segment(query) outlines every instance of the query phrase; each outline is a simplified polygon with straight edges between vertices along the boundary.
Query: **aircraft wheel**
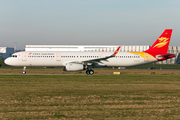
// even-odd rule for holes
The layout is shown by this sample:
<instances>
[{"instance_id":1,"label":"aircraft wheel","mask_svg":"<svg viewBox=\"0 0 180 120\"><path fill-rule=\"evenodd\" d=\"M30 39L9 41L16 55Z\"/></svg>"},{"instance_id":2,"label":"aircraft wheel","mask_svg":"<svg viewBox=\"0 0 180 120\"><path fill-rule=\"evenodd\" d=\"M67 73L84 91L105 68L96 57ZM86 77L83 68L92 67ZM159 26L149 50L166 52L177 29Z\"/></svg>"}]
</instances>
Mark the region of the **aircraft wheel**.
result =
<instances>
[{"instance_id":1,"label":"aircraft wheel","mask_svg":"<svg viewBox=\"0 0 180 120\"><path fill-rule=\"evenodd\" d=\"M26 71L23 71L23 74L26 74Z\"/></svg>"},{"instance_id":2,"label":"aircraft wheel","mask_svg":"<svg viewBox=\"0 0 180 120\"><path fill-rule=\"evenodd\" d=\"M86 74L89 75L89 70L88 71L87 69Z\"/></svg>"},{"instance_id":3,"label":"aircraft wheel","mask_svg":"<svg viewBox=\"0 0 180 120\"><path fill-rule=\"evenodd\" d=\"M94 74L94 71L93 70L89 70L89 74L92 75Z\"/></svg>"}]
</instances>

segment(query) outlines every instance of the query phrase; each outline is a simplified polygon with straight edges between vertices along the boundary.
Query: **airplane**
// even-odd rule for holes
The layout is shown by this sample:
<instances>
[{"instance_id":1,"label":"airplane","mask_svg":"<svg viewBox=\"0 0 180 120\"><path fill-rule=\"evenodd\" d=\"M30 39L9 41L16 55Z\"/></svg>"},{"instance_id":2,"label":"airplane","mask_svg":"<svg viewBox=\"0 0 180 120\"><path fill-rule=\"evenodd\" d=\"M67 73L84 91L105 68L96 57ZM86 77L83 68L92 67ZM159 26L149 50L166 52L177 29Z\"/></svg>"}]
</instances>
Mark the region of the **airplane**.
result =
<instances>
[{"instance_id":1,"label":"airplane","mask_svg":"<svg viewBox=\"0 0 180 120\"><path fill-rule=\"evenodd\" d=\"M86 74L89 75L93 75L94 73L95 72L91 69L93 68L106 67L124 67L140 65L169 59L175 57L175 54L167 53L169 45L172 32L172 29L165 29L163 33L160 36L148 50L141 52L127 51L129 52L119 52L120 46L119 46L115 52L104 52L106 51L99 52L73 51L75 52L69 51L57 51L51 52L41 51L25 52L27 51L22 52L18 52L11 55L13 56L6 59L4 60L5 64L12 66L20 66L24 67L23 72L23 74L26 74L26 66L40 66L47 67L52 66L50 67L57 66L55 67L63 66L63 70L66 71L79 71L86 70Z\"/></svg>"}]
</instances>

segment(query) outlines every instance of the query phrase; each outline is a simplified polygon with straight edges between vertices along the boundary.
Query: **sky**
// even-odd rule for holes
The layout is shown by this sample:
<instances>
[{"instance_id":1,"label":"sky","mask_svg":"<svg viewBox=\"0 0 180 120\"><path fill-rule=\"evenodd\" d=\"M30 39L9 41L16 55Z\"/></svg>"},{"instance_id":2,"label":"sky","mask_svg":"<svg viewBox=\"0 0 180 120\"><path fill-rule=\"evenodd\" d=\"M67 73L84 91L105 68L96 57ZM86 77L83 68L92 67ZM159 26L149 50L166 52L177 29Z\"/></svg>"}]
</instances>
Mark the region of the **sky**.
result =
<instances>
[{"instance_id":1,"label":"sky","mask_svg":"<svg viewBox=\"0 0 180 120\"><path fill-rule=\"evenodd\" d=\"M152 45L165 29L173 29L173 33L171 39L170 45L180 46L180 0L0 0L0 47L13 47L15 42L17 43L17 49L24 49L26 45Z\"/></svg>"}]
</instances>

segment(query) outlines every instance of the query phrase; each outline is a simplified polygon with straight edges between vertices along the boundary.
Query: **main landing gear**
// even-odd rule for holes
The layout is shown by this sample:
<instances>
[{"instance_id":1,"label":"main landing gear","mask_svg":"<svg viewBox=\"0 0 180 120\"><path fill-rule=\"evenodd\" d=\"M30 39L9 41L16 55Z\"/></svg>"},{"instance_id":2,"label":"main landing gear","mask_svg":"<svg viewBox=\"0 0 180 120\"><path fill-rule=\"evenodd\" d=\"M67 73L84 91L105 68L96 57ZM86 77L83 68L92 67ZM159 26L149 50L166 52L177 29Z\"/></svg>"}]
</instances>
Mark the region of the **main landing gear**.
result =
<instances>
[{"instance_id":1,"label":"main landing gear","mask_svg":"<svg viewBox=\"0 0 180 120\"><path fill-rule=\"evenodd\" d=\"M23 74L26 74L26 67L24 66L23 70Z\"/></svg>"},{"instance_id":2,"label":"main landing gear","mask_svg":"<svg viewBox=\"0 0 180 120\"><path fill-rule=\"evenodd\" d=\"M94 71L93 71L91 66L87 66L87 69L86 74L89 75L93 75L94 73Z\"/></svg>"},{"instance_id":3,"label":"main landing gear","mask_svg":"<svg viewBox=\"0 0 180 120\"><path fill-rule=\"evenodd\" d=\"M88 75L93 75L94 73L94 71L92 70L87 70L86 73Z\"/></svg>"}]
</instances>

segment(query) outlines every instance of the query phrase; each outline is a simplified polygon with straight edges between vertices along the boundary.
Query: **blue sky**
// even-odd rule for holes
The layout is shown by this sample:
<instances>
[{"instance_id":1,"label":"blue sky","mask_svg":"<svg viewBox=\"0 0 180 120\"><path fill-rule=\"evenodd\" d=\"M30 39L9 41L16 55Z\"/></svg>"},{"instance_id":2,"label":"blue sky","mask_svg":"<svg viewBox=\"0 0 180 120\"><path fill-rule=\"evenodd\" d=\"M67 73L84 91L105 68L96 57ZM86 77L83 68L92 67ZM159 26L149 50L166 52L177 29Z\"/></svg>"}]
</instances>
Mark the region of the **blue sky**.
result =
<instances>
[{"instance_id":1,"label":"blue sky","mask_svg":"<svg viewBox=\"0 0 180 120\"><path fill-rule=\"evenodd\" d=\"M179 36L180 30L180 0L0 0L0 46L4 47L8 46L13 48L14 42L17 42L17 49L24 49L26 45L152 45L154 42L164 30L164 29L169 28L173 29L172 39L170 45L180 45L180 34Z\"/></svg>"}]
</instances>

